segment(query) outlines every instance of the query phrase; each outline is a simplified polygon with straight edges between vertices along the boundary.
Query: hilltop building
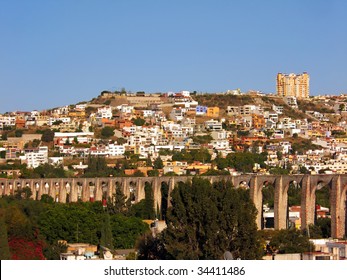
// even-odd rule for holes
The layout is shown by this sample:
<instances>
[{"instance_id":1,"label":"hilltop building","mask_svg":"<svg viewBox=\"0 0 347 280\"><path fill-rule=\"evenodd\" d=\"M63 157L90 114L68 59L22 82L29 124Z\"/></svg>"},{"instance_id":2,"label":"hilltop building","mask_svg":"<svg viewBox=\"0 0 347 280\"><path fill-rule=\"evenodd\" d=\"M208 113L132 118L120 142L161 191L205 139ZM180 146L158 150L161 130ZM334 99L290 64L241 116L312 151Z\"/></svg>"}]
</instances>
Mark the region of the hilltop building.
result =
<instances>
[{"instance_id":1,"label":"hilltop building","mask_svg":"<svg viewBox=\"0 0 347 280\"><path fill-rule=\"evenodd\" d=\"M277 75L277 95L282 97L286 97L290 96L295 97L298 99L305 99L309 97L309 78L310 80L308 73L304 72L302 73L304 74L298 74L298 75L293 73L289 74L285 74L279 73Z\"/></svg>"}]
</instances>

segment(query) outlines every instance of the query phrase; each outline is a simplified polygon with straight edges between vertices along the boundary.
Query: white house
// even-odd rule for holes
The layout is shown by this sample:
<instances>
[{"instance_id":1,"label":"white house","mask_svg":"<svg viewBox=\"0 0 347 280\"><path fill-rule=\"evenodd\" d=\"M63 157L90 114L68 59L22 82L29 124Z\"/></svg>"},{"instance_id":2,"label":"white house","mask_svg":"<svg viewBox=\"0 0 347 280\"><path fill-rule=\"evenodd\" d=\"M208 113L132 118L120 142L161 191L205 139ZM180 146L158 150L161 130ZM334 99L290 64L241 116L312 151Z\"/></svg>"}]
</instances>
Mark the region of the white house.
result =
<instances>
[{"instance_id":1,"label":"white house","mask_svg":"<svg viewBox=\"0 0 347 280\"><path fill-rule=\"evenodd\" d=\"M47 146L43 146L36 149L34 149L27 152L25 152L25 160L27 164L28 168L35 168L43 164L48 163L48 148Z\"/></svg>"}]
</instances>

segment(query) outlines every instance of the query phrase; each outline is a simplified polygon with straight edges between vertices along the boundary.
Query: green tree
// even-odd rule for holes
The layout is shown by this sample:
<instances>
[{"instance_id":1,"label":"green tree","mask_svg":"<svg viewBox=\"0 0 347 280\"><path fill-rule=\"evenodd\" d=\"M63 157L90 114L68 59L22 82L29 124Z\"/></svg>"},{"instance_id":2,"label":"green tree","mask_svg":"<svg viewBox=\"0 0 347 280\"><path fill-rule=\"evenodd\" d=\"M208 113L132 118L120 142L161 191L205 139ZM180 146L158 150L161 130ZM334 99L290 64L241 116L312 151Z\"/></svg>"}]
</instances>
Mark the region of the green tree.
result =
<instances>
[{"instance_id":1,"label":"green tree","mask_svg":"<svg viewBox=\"0 0 347 280\"><path fill-rule=\"evenodd\" d=\"M279 167L274 167L270 169L269 172L270 174L279 175L288 175L289 173L289 171L290 170Z\"/></svg>"},{"instance_id":2,"label":"green tree","mask_svg":"<svg viewBox=\"0 0 347 280\"><path fill-rule=\"evenodd\" d=\"M131 214L136 217L143 219L155 219L154 202L153 191L152 186L148 183L146 181L145 186L145 199L143 199L139 202L131 206Z\"/></svg>"},{"instance_id":3,"label":"green tree","mask_svg":"<svg viewBox=\"0 0 347 280\"><path fill-rule=\"evenodd\" d=\"M45 248L44 249L44 255L47 260L60 260L60 254L62 253L66 253L68 247L64 243L59 241L56 241L52 244L47 244Z\"/></svg>"},{"instance_id":4,"label":"green tree","mask_svg":"<svg viewBox=\"0 0 347 280\"><path fill-rule=\"evenodd\" d=\"M54 131L53 131L50 129L46 129L45 131L44 129L41 139L41 141L46 142L52 142L54 138Z\"/></svg>"},{"instance_id":5,"label":"green tree","mask_svg":"<svg viewBox=\"0 0 347 280\"><path fill-rule=\"evenodd\" d=\"M121 138L117 138L117 141L118 145L122 145L127 143L127 140L125 138L119 137Z\"/></svg>"},{"instance_id":6,"label":"green tree","mask_svg":"<svg viewBox=\"0 0 347 280\"><path fill-rule=\"evenodd\" d=\"M204 135L202 136L196 136L192 137L194 143L201 144L206 144L210 143L213 139L211 135Z\"/></svg>"},{"instance_id":7,"label":"green tree","mask_svg":"<svg viewBox=\"0 0 347 280\"><path fill-rule=\"evenodd\" d=\"M291 182L288 189L288 206L301 205L301 189L299 185L292 182Z\"/></svg>"},{"instance_id":8,"label":"green tree","mask_svg":"<svg viewBox=\"0 0 347 280\"><path fill-rule=\"evenodd\" d=\"M275 188L273 184L269 183L267 183L262 189L263 200L263 204L266 204L269 208L273 208L274 206L274 200Z\"/></svg>"},{"instance_id":9,"label":"green tree","mask_svg":"<svg viewBox=\"0 0 347 280\"><path fill-rule=\"evenodd\" d=\"M7 227L4 221L4 219L2 215L0 213L0 260L9 260L11 256L10 253L8 241L7 231Z\"/></svg>"},{"instance_id":10,"label":"green tree","mask_svg":"<svg viewBox=\"0 0 347 280\"><path fill-rule=\"evenodd\" d=\"M127 217L121 214L118 214L110 216L111 221L111 225L113 236L114 248L123 249L134 248L136 241L140 236L149 231L149 228L147 224L143 222L140 218L132 217Z\"/></svg>"},{"instance_id":11,"label":"green tree","mask_svg":"<svg viewBox=\"0 0 347 280\"><path fill-rule=\"evenodd\" d=\"M23 130L18 129L16 130L15 131L15 137L22 137L23 133Z\"/></svg>"},{"instance_id":12,"label":"green tree","mask_svg":"<svg viewBox=\"0 0 347 280\"><path fill-rule=\"evenodd\" d=\"M145 211L144 215L145 219L153 219L155 218L154 203L153 189L151 184L146 182L145 185Z\"/></svg>"},{"instance_id":13,"label":"green tree","mask_svg":"<svg viewBox=\"0 0 347 280\"><path fill-rule=\"evenodd\" d=\"M165 249L165 245L162 240L161 238L157 238L153 237L152 233L146 233L137 240L135 248L137 249L138 253L137 259L142 260L164 260L168 258L169 257Z\"/></svg>"},{"instance_id":14,"label":"green tree","mask_svg":"<svg viewBox=\"0 0 347 280\"><path fill-rule=\"evenodd\" d=\"M172 206L168 211L167 218L167 229L163 231L162 241L165 245L166 254L168 259L222 259L225 251L231 251L235 258L250 259L259 259L261 256L261 247L257 235L257 228L255 222L256 214L256 210L250 198L249 190L232 188L230 184L223 182L216 183L212 186L209 181L195 176L191 182L181 183L173 190L171 202Z\"/></svg>"},{"instance_id":15,"label":"green tree","mask_svg":"<svg viewBox=\"0 0 347 280\"><path fill-rule=\"evenodd\" d=\"M42 165L41 165L34 169L33 172L35 174L40 178L66 178L65 170L61 167L55 167L47 163Z\"/></svg>"},{"instance_id":16,"label":"green tree","mask_svg":"<svg viewBox=\"0 0 347 280\"><path fill-rule=\"evenodd\" d=\"M248 152L241 153L239 152L235 152L237 153L228 154L227 158L229 161L229 165L239 171L243 173L252 173L253 171L254 164L257 163L263 168L265 165L264 161L266 161L266 154L262 153L263 154L255 154Z\"/></svg>"},{"instance_id":17,"label":"green tree","mask_svg":"<svg viewBox=\"0 0 347 280\"><path fill-rule=\"evenodd\" d=\"M217 167L219 170L223 170L228 167L228 161L227 159L220 156L220 155L219 153L215 160L215 164L216 162Z\"/></svg>"},{"instance_id":18,"label":"green tree","mask_svg":"<svg viewBox=\"0 0 347 280\"><path fill-rule=\"evenodd\" d=\"M102 128L101 132L101 136L104 138L109 138L113 136L114 136L114 129L112 127L107 126L103 128Z\"/></svg>"},{"instance_id":19,"label":"green tree","mask_svg":"<svg viewBox=\"0 0 347 280\"><path fill-rule=\"evenodd\" d=\"M145 120L144 119L137 117L139 118L133 119L132 118L133 123L137 126L143 126L145 124Z\"/></svg>"},{"instance_id":20,"label":"green tree","mask_svg":"<svg viewBox=\"0 0 347 280\"><path fill-rule=\"evenodd\" d=\"M146 175L144 173L139 170L136 170L133 175L135 177L143 177Z\"/></svg>"},{"instance_id":21,"label":"green tree","mask_svg":"<svg viewBox=\"0 0 347 280\"><path fill-rule=\"evenodd\" d=\"M108 213L107 212L103 214L101 228L101 232L100 245L112 250L113 248L113 239L111 227L110 222L110 217Z\"/></svg>"},{"instance_id":22,"label":"green tree","mask_svg":"<svg viewBox=\"0 0 347 280\"><path fill-rule=\"evenodd\" d=\"M316 225L320 228L321 232L322 238L330 238L331 236L331 219L329 218L318 218L316 222Z\"/></svg>"},{"instance_id":23,"label":"green tree","mask_svg":"<svg viewBox=\"0 0 347 280\"><path fill-rule=\"evenodd\" d=\"M309 241L309 237L299 230L295 229L284 229L275 232L269 244L272 251L278 253L282 254L289 253L300 253L309 252L314 250L314 245Z\"/></svg>"},{"instance_id":24,"label":"green tree","mask_svg":"<svg viewBox=\"0 0 347 280\"><path fill-rule=\"evenodd\" d=\"M85 171L85 174L82 176L87 178L98 177L107 177L114 172L113 171L113 170L108 167L106 161L104 157L91 157L91 155L88 159L88 167Z\"/></svg>"},{"instance_id":25,"label":"green tree","mask_svg":"<svg viewBox=\"0 0 347 280\"><path fill-rule=\"evenodd\" d=\"M147 175L150 177L158 177L159 175L159 171L155 169L153 170L149 170L147 171Z\"/></svg>"},{"instance_id":26,"label":"green tree","mask_svg":"<svg viewBox=\"0 0 347 280\"><path fill-rule=\"evenodd\" d=\"M162 159L161 159L159 155L154 161L153 165L154 167L154 169L162 169L164 167Z\"/></svg>"},{"instance_id":27,"label":"green tree","mask_svg":"<svg viewBox=\"0 0 347 280\"><path fill-rule=\"evenodd\" d=\"M126 214L128 210L126 197L122 191L120 186L116 186L116 194L115 192L112 196L112 199L108 199L107 206L108 212L111 214Z\"/></svg>"},{"instance_id":28,"label":"green tree","mask_svg":"<svg viewBox=\"0 0 347 280\"><path fill-rule=\"evenodd\" d=\"M40 201L45 203L52 204L54 201L54 199L50 196L46 194L43 194L41 197Z\"/></svg>"},{"instance_id":29,"label":"green tree","mask_svg":"<svg viewBox=\"0 0 347 280\"><path fill-rule=\"evenodd\" d=\"M6 151L0 151L0 158L5 159L6 157Z\"/></svg>"},{"instance_id":30,"label":"green tree","mask_svg":"<svg viewBox=\"0 0 347 280\"><path fill-rule=\"evenodd\" d=\"M32 192L30 188L31 187L24 187L24 188L16 190L15 193L15 198L18 199L28 199L32 196Z\"/></svg>"},{"instance_id":31,"label":"green tree","mask_svg":"<svg viewBox=\"0 0 347 280\"><path fill-rule=\"evenodd\" d=\"M343 113L341 112L346 110L346 106L345 103L341 103L340 105L339 103L339 110L340 114Z\"/></svg>"}]
</instances>

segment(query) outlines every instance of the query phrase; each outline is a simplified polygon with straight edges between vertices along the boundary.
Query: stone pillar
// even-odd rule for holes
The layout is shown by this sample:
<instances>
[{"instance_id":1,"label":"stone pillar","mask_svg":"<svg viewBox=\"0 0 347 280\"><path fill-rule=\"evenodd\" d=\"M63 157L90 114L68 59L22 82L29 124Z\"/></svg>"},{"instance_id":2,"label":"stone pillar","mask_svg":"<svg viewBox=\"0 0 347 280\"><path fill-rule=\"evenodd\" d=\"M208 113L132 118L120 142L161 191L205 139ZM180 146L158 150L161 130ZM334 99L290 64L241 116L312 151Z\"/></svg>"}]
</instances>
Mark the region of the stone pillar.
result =
<instances>
[{"instance_id":1,"label":"stone pillar","mask_svg":"<svg viewBox=\"0 0 347 280\"><path fill-rule=\"evenodd\" d=\"M4 183L4 188L3 195L7 195L6 196L10 195L10 189L9 182L7 179Z\"/></svg>"},{"instance_id":2,"label":"stone pillar","mask_svg":"<svg viewBox=\"0 0 347 280\"><path fill-rule=\"evenodd\" d=\"M96 178L95 181L95 201L102 201L103 193L102 185L100 181L100 178Z\"/></svg>"},{"instance_id":3,"label":"stone pillar","mask_svg":"<svg viewBox=\"0 0 347 280\"><path fill-rule=\"evenodd\" d=\"M138 177L136 185L137 187L137 191L135 203L137 203L141 201L143 199L145 199L145 185L140 177L139 179Z\"/></svg>"},{"instance_id":4,"label":"stone pillar","mask_svg":"<svg viewBox=\"0 0 347 280\"><path fill-rule=\"evenodd\" d=\"M33 181L31 178L30 180L26 180L26 183L28 183L28 187L29 187L32 193L31 198L31 199L36 200L36 191L34 186Z\"/></svg>"},{"instance_id":5,"label":"stone pillar","mask_svg":"<svg viewBox=\"0 0 347 280\"><path fill-rule=\"evenodd\" d=\"M60 179L59 186L59 202L64 203L66 203L67 192L66 188L64 184L64 180L62 179Z\"/></svg>"},{"instance_id":6,"label":"stone pillar","mask_svg":"<svg viewBox=\"0 0 347 280\"><path fill-rule=\"evenodd\" d=\"M123 178L122 180L122 184L121 182L122 186L121 186L124 196L125 194L126 198L127 201L130 197L130 183L128 179L127 178Z\"/></svg>"},{"instance_id":7,"label":"stone pillar","mask_svg":"<svg viewBox=\"0 0 347 280\"><path fill-rule=\"evenodd\" d=\"M287 223L286 225L287 219L287 191L288 187L283 184L283 176L278 176L276 179L275 183L275 187L274 208L274 225L276 230L279 229L286 229L287 227Z\"/></svg>"},{"instance_id":8,"label":"stone pillar","mask_svg":"<svg viewBox=\"0 0 347 280\"><path fill-rule=\"evenodd\" d=\"M5 194L5 185L3 181L1 185L0 183L0 196L4 196Z\"/></svg>"},{"instance_id":9,"label":"stone pillar","mask_svg":"<svg viewBox=\"0 0 347 280\"><path fill-rule=\"evenodd\" d=\"M168 194L168 208L172 206L171 201L171 194L175 186L175 182L174 177L171 177L168 184L169 185Z\"/></svg>"},{"instance_id":10,"label":"stone pillar","mask_svg":"<svg viewBox=\"0 0 347 280\"><path fill-rule=\"evenodd\" d=\"M310 224L314 224L315 206L315 197L314 186L312 186L311 177L310 175L305 175L301 183L301 211L300 215L301 219L301 229L307 229Z\"/></svg>"},{"instance_id":11,"label":"stone pillar","mask_svg":"<svg viewBox=\"0 0 347 280\"><path fill-rule=\"evenodd\" d=\"M8 182L9 188L9 193L10 195L14 195L15 188L14 183L14 181L13 180L9 180Z\"/></svg>"},{"instance_id":12,"label":"stone pillar","mask_svg":"<svg viewBox=\"0 0 347 280\"><path fill-rule=\"evenodd\" d=\"M69 201L72 202L77 202L78 200L78 185L75 179L72 179L72 181L70 187L70 194Z\"/></svg>"},{"instance_id":13,"label":"stone pillar","mask_svg":"<svg viewBox=\"0 0 347 280\"><path fill-rule=\"evenodd\" d=\"M343 238L345 231L345 205L346 193L341 183L341 175L333 178L332 185L330 195L330 203L331 207L330 211L331 217L331 234L333 238Z\"/></svg>"},{"instance_id":14,"label":"stone pillar","mask_svg":"<svg viewBox=\"0 0 347 280\"><path fill-rule=\"evenodd\" d=\"M108 193L107 195L109 199L112 199L114 193L116 193L115 186L115 180L112 178L110 178L108 182Z\"/></svg>"},{"instance_id":15,"label":"stone pillar","mask_svg":"<svg viewBox=\"0 0 347 280\"><path fill-rule=\"evenodd\" d=\"M82 187L82 201L84 202L88 202L90 198L90 189L88 184L87 183L87 179L84 179Z\"/></svg>"},{"instance_id":16,"label":"stone pillar","mask_svg":"<svg viewBox=\"0 0 347 280\"><path fill-rule=\"evenodd\" d=\"M257 176L253 176L250 181L250 195L253 202L257 210L257 213L256 222L258 230L262 229L261 228L262 210L263 212L262 201L262 193L261 191L263 186L260 186L258 181L258 177Z\"/></svg>"},{"instance_id":17,"label":"stone pillar","mask_svg":"<svg viewBox=\"0 0 347 280\"><path fill-rule=\"evenodd\" d=\"M35 188L37 188L37 184L38 184L38 188L37 193L38 191L37 199L40 200L41 200L41 198L44 193L44 187L42 179L41 179L36 183L35 184Z\"/></svg>"},{"instance_id":18,"label":"stone pillar","mask_svg":"<svg viewBox=\"0 0 347 280\"><path fill-rule=\"evenodd\" d=\"M154 178L156 179L153 179L152 188L153 190L154 206L155 213L157 214L157 217L160 217L160 212L162 208L161 201L162 203L161 185L159 182L158 178Z\"/></svg>"},{"instance_id":19,"label":"stone pillar","mask_svg":"<svg viewBox=\"0 0 347 280\"><path fill-rule=\"evenodd\" d=\"M14 179L13 178L12 183L13 188L12 191L14 195L18 190L22 189L22 188L21 184L19 180ZM19 185L19 186L17 185L18 183Z\"/></svg>"},{"instance_id":20,"label":"stone pillar","mask_svg":"<svg viewBox=\"0 0 347 280\"><path fill-rule=\"evenodd\" d=\"M52 179L50 179L48 185L49 183L48 195L52 197L55 202L56 200L56 187Z\"/></svg>"}]
</instances>

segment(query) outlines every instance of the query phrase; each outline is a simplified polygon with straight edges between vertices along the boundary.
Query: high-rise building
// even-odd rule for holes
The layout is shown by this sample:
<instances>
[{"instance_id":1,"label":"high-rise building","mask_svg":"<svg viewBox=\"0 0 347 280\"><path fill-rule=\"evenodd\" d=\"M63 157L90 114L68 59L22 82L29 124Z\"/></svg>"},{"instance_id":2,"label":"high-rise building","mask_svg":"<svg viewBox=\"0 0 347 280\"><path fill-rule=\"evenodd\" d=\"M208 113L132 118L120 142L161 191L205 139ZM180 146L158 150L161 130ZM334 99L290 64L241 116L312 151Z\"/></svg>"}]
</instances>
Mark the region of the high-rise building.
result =
<instances>
[{"instance_id":1,"label":"high-rise building","mask_svg":"<svg viewBox=\"0 0 347 280\"><path fill-rule=\"evenodd\" d=\"M279 73L277 75L277 95L282 97L289 96L293 96L297 98L298 99L304 99L309 97L309 76L306 72L302 72L304 73L298 75L293 73L289 74L285 74Z\"/></svg>"}]
</instances>

